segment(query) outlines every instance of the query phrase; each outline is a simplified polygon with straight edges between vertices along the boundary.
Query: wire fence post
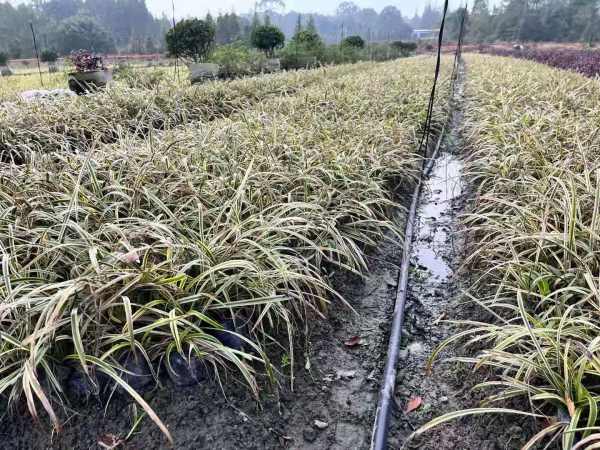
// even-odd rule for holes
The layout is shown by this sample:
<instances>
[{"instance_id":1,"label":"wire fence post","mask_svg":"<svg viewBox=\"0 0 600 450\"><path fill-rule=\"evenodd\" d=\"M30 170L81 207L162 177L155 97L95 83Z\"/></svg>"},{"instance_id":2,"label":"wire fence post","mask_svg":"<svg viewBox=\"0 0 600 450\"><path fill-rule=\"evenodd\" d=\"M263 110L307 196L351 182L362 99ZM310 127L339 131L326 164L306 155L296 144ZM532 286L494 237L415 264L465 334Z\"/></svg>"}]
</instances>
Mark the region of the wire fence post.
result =
<instances>
[{"instance_id":1,"label":"wire fence post","mask_svg":"<svg viewBox=\"0 0 600 450\"><path fill-rule=\"evenodd\" d=\"M179 56L178 51L175 55L175 71L178 83L179 81L180 83L180 76L178 62L179 60ZM172 18L173 30L174 30L176 26L175 9L175 5L174 0L172 0ZM176 36L175 31L174 32L174 36Z\"/></svg>"},{"instance_id":2,"label":"wire fence post","mask_svg":"<svg viewBox=\"0 0 600 450\"><path fill-rule=\"evenodd\" d=\"M30 22L30 28L32 33L33 39L34 48L36 57L38 70L40 79L40 82L43 89L44 86L41 69L40 62L39 54L37 44L36 36L32 22Z\"/></svg>"}]
</instances>

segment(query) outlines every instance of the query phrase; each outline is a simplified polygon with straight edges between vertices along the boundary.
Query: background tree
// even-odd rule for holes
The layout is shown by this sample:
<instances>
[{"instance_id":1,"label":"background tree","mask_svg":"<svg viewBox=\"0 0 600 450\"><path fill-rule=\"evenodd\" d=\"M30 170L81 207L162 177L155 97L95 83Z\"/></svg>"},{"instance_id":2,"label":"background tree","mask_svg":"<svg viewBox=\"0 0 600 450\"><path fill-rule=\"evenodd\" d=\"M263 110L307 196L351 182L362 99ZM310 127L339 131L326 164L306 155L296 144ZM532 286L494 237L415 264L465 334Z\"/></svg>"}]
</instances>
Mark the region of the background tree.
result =
<instances>
[{"instance_id":1,"label":"background tree","mask_svg":"<svg viewBox=\"0 0 600 450\"><path fill-rule=\"evenodd\" d=\"M177 25L167 32L166 39L167 48L170 55L177 57L187 58L197 62L202 60L208 56L213 47L215 39L215 30L213 25L205 21L198 19L187 19L177 23Z\"/></svg>"},{"instance_id":2,"label":"background tree","mask_svg":"<svg viewBox=\"0 0 600 450\"><path fill-rule=\"evenodd\" d=\"M400 11L396 7L388 6L382 10L378 18L377 24L378 36L377 35L378 40L390 40L409 39L412 33L412 28L404 20Z\"/></svg>"},{"instance_id":3,"label":"background tree","mask_svg":"<svg viewBox=\"0 0 600 450\"><path fill-rule=\"evenodd\" d=\"M153 54L157 52L158 51L158 47L155 41L152 37L148 36L145 41L144 46L144 52L148 54Z\"/></svg>"},{"instance_id":4,"label":"background tree","mask_svg":"<svg viewBox=\"0 0 600 450\"><path fill-rule=\"evenodd\" d=\"M110 35L110 39L117 49L128 51L131 43L138 43L150 37L156 42L158 48L164 48L164 35L170 27L168 18L164 16L156 18L147 10L145 0L38 0L31 2L19 2L18 7L0 0L0 49L7 52L11 46L11 52L22 57L33 57L33 52L29 22L33 23L42 46L59 49L65 39L59 35L61 24L67 19L84 16L93 19Z\"/></svg>"},{"instance_id":5,"label":"background tree","mask_svg":"<svg viewBox=\"0 0 600 450\"><path fill-rule=\"evenodd\" d=\"M316 52L322 50L324 44L318 33L314 30L308 28L305 30L301 30L292 38L292 42L300 47L303 51Z\"/></svg>"},{"instance_id":6,"label":"background tree","mask_svg":"<svg viewBox=\"0 0 600 450\"><path fill-rule=\"evenodd\" d=\"M23 53L23 46L24 40L22 39L11 39L8 45L8 53L11 59L18 59L22 57Z\"/></svg>"},{"instance_id":7,"label":"background tree","mask_svg":"<svg viewBox=\"0 0 600 450\"><path fill-rule=\"evenodd\" d=\"M58 58L58 54L54 51L49 49L45 49L41 51L40 56L40 61L42 62L51 63L55 62Z\"/></svg>"},{"instance_id":8,"label":"background tree","mask_svg":"<svg viewBox=\"0 0 600 450\"><path fill-rule=\"evenodd\" d=\"M134 51L139 52L162 51L166 48L165 37L172 24L168 16L153 17L147 7L146 0L37 0L8 2L0 0L0 51L9 53L11 58L28 58L33 56L29 23L33 22L42 47L60 49L65 39L59 35L60 25L68 19L84 16L95 20L110 36L115 48L125 52ZM467 42L482 42L524 40L584 42L593 45L600 37L599 0L495 0L492 7L492 0L473 0L465 38ZM409 40L414 28L439 28L441 13L438 1L426 0L424 8L410 19L394 6L385 7L379 12L371 8L362 8L352 1L342 1L335 14L313 14L310 20L304 20L304 30L312 25L323 41L328 44L338 44L343 26L344 36L357 35L368 41ZM249 43L253 29L268 21L291 39L297 33L300 14L293 11L284 12L280 1L260 1L256 14L237 15L233 13L221 14L214 19L217 44L227 44L242 39ZM455 38L452 28L462 13L455 10L450 13L448 38Z\"/></svg>"},{"instance_id":9,"label":"background tree","mask_svg":"<svg viewBox=\"0 0 600 450\"><path fill-rule=\"evenodd\" d=\"M431 3L428 3L425 7L419 23L420 28L427 29L436 29L440 27L442 17L442 13L439 9L432 7Z\"/></svg>"},{"instance_id":10,"label":"background tree","mask_svg":"<svg viewBox=\"0 0 600 450\"><path fill-rule=\"evenodd\" d=\"M216 30L216 25L214 20L210 12L208 12L205 17L205 21L208 26L211 27Z\"/></svg>"},{"instance_id":11,"label":"background tree","mask_svg":"<svg viewBox=\"0 0 600 450\"><path fill-rule=\"evenodd\" d=\"M357 35L352 35L354 36L349 36L342 41L342 45L348 47L356 48L361 49L365 47L365 42L363 38Z\"/></svg>"},{"instance_id":12,"label":"background tree","mask_svg":"<svg viewBox=\"0 0 600 450\"><path fill-rule=\"evenodd\" d=\"M98 53L104 53L116 50L114 42L106 29L102 27L98 21L88 16L72 16L62 21L59 25L56 31L56 42L58 51L63 54L67 54L74 50L85 49Z\"/></svg>"},{"instance_id":13,"label":"background tree","mask_svg":"<svg viewBox=\"0 0 600 450\"><path fill-rule=\"evenodd\" d=\"M469 36L477 41L482 42L489 40L489 32L491 25L491 18L488 1L486 0L475 0L467 23ZM457 17L457 29L460 25L460 13Z\"/></svg>"},{"instance_id":14,"label":"background tree","mask_svg":"<svg viewBox=\"0 0 600 450\"><path fill-rule=\"evenodd\" d=\"M309 16L306 28L306 30L313 34L318 34L317 28L315 22L314 16L311 14Z\"/></svg>"},{"instance_id":15,"label":"background tree","mask_svg":"<svg viewBox=\"0 0 600 450\"><path fill-rule=\"evenodd\" d=\"M268 56L272 57L275 49L283 47L285 40L285 36L279 28L271 25L264 25L256 27L252 32L251 39L252 45L256 48L265 52Z\"/></svg>"},{"instance_id":16,"label":"background tree","mask_svg":"<svg viewBox=\"0 0 600 450\"><path fill-rule=\"evenodd\" d=\"M266 13L269 13L274 11L279 8L284 9L285 7L285 2L282 0L260 0L256 5L257 8L262 11Z\"/></svg>"},{"instance_id":17,"label":"background tree","mask_svg":"<svg viewBox=\"0 0 600 450\"><path fill-rule=\"evenodd\" d=\"M82 0L50 0L40 3L39 9L44 16L57 21L61 21L77 14L82 8L84 4Z\"/></svg>"},{"instance_id":18,"label":"background tree","mask_svg":"<svg viewBox=\"0 0 600 450\"><path fill-rule=\"evenodd\" d=\"M463 14L466 14L465 23L465 32L469 32L471 25L470 15L469 11L464 8L461 8L454 11L449 12L446 19L445 32L445 38L450 41L456 41L459 37L462 18Z\"/></svg>"},{"instance_id":19,"label":"background tree","mask_svg":"<svg viewBox=\"0 0 600 450\"><path fill-rule=\"evenodd\" d=\"M241 39L242 35L242 28L239 17L234 13L229 13L225 14L221 14L217 17L216 24L216 44L226 44L234 42Z\"/></svg>"},{"instance_id":20,"label":"background tree","mask_svg":"<svg viewBox=\"0 0 600 450\"><path fill-rule=\"evenodd\" d=\"M303 30L302 17L301 13L300 15L299 13L298 16L295 29L294 31L294 35L296 35Z\"/></svg>"},{"instance_id":21,"label":"background tree","mask_svg":"<svg viewBox=\"0 0 600 450\"><path fill-rule=\"evenodd\" d=\"M413 52L417 50L418 46L415 42L393 41L391 45L399 54L401 56L407 57Z\"/></svg>"}]
</instances>

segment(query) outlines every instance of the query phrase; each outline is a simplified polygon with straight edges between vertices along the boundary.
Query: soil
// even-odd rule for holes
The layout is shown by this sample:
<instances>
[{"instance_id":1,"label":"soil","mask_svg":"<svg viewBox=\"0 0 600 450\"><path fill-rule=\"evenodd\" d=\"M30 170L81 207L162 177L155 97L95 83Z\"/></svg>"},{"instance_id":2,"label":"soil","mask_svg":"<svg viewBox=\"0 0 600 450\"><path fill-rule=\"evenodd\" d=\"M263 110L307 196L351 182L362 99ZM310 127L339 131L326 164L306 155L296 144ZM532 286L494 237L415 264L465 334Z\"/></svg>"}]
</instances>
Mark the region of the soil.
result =
<instances>
[{"instance_id":1,"label":"soil","mask_svg":"<svg viewBox=\"0 0 600 450\"><path fill-rule=\"evenodd\" d=\"M277 449L356 450L369 448L376 404L387 347L388 334L395 298L402 247L397 243L386 242L368 256L370 272L364 278L342 273L335 275L335 285L355 311L338 302L333 303L326 321L314 321L308 339L297 349L293 392L288 378L280 377L280 389L276 392L263 383L260 402L256 402L235 380L224 380L224 392L215 381L188 388L172 386L146 395L147 399L168 426L175 440L175 448L185 450L209 448L228 450L251 449ZM469 418L450 423L421 436L408 439L415 429L439 414L476 405L478 399L469 390L479 377L452 363L437 364L430 376L425 371L427 359L433 349L452 333L452 326L442 321L471 313L457 308L462 287L468 283L468 275L459 269L465 247L461 239L459 217L470 197L469 188L461 182L461 137L460 133L462 90L458 88L450 127L420 206L420 219L413 249L410 289L396 391L396 401L399 407L391 421L389 448L483 450L520 448L532 424L513 417ZM0 420L0 450L103 449L99 442L125 438L132 426L133 406L123 398L115 397L106 409L97 402L77 406L77 412L70 411L63 431L58 435L49 436L47 424L36 425L26 414L18 412ZM169 448L159 430L146 418L126 443L114 448L147 450ZM423 401L415 411L405 412L406 404L420 396Z\"/></svg>"}]
</instances>

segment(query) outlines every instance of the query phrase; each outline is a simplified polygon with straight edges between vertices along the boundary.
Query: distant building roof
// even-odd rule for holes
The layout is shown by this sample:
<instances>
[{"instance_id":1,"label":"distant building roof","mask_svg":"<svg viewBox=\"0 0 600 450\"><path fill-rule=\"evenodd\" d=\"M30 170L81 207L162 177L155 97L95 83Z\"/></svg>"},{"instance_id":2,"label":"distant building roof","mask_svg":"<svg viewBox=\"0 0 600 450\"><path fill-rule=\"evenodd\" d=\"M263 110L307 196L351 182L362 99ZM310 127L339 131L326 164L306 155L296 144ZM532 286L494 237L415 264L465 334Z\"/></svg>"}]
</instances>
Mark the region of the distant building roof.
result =
<instances>
[{"instance_id":1,"label":"distant building roof","mask_svg":"<svg viewBox=\"0 0 600 450\"><path fill-rule=\"evenodd\" d=\"M415 38L419 39L426 38L432 38L436 37L439 33L440 29L414 29L412 34Z\"/></svg>"}]
</instances>

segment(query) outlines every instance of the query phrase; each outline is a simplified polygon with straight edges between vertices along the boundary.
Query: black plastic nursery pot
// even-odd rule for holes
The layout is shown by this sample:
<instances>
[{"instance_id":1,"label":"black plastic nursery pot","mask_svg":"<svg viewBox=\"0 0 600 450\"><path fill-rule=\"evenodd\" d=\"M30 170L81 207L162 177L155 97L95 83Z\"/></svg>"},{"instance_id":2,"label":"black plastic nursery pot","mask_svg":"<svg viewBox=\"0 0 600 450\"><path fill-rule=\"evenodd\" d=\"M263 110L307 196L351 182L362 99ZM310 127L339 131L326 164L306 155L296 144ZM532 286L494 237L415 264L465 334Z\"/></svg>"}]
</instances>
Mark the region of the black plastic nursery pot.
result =
<instances>
[{"instance_id":1,"label":"black plastic nursery pot","mask_svg":"<svg viewBox=\"0 0 600 450\"><path fill-rule=\"evenodd\" d=\"M91 92L93 92L106 86L112 79L112 72L109 70L95 70L97 71L77 72L71 72L68 76L68 83L69 89L79 95L82 95Z\"/></svg>"}]
</instances>

